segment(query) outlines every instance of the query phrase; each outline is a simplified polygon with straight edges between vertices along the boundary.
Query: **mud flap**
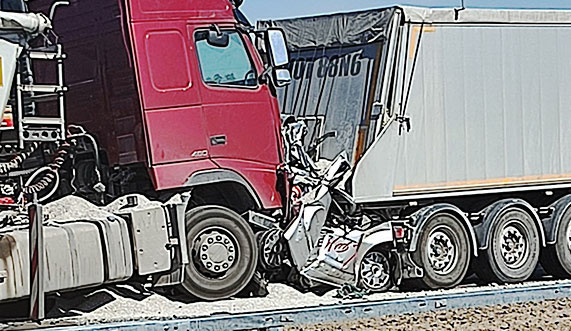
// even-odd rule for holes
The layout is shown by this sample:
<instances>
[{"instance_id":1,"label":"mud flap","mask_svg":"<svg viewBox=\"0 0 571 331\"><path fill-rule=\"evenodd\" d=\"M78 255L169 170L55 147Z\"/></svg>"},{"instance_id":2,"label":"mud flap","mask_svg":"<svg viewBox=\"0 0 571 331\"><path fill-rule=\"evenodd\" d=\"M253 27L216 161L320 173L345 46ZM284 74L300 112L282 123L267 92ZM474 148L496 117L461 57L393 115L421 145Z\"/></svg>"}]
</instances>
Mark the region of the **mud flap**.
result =
<instances>
[{"instance_id":1,"label":"mud flap","mask_svg":"<svg viewBox=\"0 0 571 331\"><path fill-rule=\"evenodd\" d=\"M393 282L397 287L401 284L403 276L402 267L403 269L403 264L400 256L396 250L391 250L390 255L390 260L392 261L393 271L392 269Z\"/></svg>"},{"instance_id":2,"label":"mud flap","mask_svg":"<svg viewBox=\"0 0 571 331\"><path fill-rule=\"evenodd\" d=\"M417 265L412 259L409 252L398 252L399 258L402 264L402 279L408 279L421 278L424 276L424 272L422 268Z\"/></svg>"}]
</instances>

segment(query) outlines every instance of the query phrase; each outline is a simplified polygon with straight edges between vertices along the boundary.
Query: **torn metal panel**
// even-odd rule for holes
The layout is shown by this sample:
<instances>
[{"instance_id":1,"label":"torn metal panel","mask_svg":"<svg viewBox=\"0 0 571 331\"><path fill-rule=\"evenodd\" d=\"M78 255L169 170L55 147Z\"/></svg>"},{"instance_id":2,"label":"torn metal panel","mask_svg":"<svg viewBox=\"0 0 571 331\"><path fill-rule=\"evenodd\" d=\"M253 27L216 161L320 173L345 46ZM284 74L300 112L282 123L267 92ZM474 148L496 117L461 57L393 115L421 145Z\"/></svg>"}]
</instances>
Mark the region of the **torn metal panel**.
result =
<instances>
[{"instance_id":1,"label":"torn metal panel","mask_svg":"<svg viewBox=\"0 0 571 331\"><path fill-rule=\"evenodd\" d=\"M306 120L309 132L305 144L306 148L316 143L319 137L327 133L336 132L336 139L325 140L317 150L317 157L332 160L341 152L346 152L351 160L362 153L363 148L369 144L381 109L374 105L381 97L380 81L384 78L385 63L387 59L386 46L392 32L395 8L386 8L370 11L272 21L263 21L258 23L259 27L277 27L283 29L286 35L290 54L290 70L292 74L292 82L288 87L278 89L278 97L282 113Z\"/></svg>"},{"instance_id":2,"label":"torn metal panel","mask_svg":"<svg viewBox=\"0 0 571 331\"><path fill-rule=\"evenodd\" d=\"M296 177L302 177L305 170L305 177L315 176L310 180L293 180L300 185L311 186L310 191L305 187L297 190L299 196L292 199L294 205L300 204L299 211L293 222L285 231L284 238L288 244L291 261L304 280L311 280L302 286L311 287L321 284L341 286L347 283L357 284L359 265L367 253L374 249L378 249L381 244L393 244L393 230L390 222L365 230L372 225L372 220L366 215L351 215L338 206L342 203L352 204L351 198L336 187L350 168L344 152L325 168L316 171L308 165L296 172ZM285 135L285 140L290 144L294 144L303 138L303 133L291 142L292 135ZM300 155L290 154L288 159L298 166L296 160ZM371 278L378 278L381 273L372 271ZM302 157L306 156L304 149L297 150ZM385 284L390 277L385 272L384 277ZM388 266L382 270L389 270ZM346 199L348 201L336 201ZM330 208L333 204L336 208Z\"/></svg>"},{"instance_id":3,"label":"torn metal panel","mask_svg":"<svg viewBox=\"0 0 571 331\"><path fill-rule=\"evenodd\" d=\"M278 27L284 29L289 49L295 51L310 48L325 48L364 44L382 41L387 38L388 32L388 26L394 13L395 7L366 11L347 13L301 18L262 21L258 22L258 28Z\"/></svg>"},{"instance_id":4,"label":"torn metal panel","mask_svg":"<svg viewBox=\"0 0 571 331\"><path fill-rule=\"evenodd\" d=\"M348 233L338 228L335 228L324 236L320 246L318 248L318 254L315 260L304 268L301 273L309 278L339 285L346 283L355 283L355 264L357 255L363 234L363 232L358 230L353 230Z\"/></svg>"}]
</instances>

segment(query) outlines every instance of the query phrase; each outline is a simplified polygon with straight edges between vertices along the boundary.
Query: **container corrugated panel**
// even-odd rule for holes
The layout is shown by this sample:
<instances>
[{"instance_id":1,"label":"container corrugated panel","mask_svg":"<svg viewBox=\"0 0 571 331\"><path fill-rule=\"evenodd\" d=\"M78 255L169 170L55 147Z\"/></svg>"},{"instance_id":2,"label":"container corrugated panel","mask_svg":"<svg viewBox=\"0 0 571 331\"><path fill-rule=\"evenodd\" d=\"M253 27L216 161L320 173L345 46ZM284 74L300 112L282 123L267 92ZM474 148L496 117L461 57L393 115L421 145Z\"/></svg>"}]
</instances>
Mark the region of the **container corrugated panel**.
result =
<instances>
[{"instance_id":1,"label":"container corrugated panel","mask_svg":"<svg viewBox=\"0 0 571 331\"><path fill-rule=\"evenodd\" d=\"M46 225L44 229L45 261L45 292L50 292L101 285L104 281L104 264L101 239L98 228L95 224L82 222ZM29 295L29 241L27 229L19 229L13 231L0 234L0 272L4 272L6 277L0 285L0 301L22 298Z\"/></svg>"},{"instance_id":2,"label":"container corrugated panel","mask_svg":"<svg viewBox=\"0 0 571 331\"><path fill-rule=\"evenodd\" d=\"M393 123L367 152L357 167L354 180L354 194L358 201L381 201L397 196L471 189L494 188L506 188L528 185L571 182L571 133L567 126L571 121L571 61L571 26L543 26L531 25L450 25L425 28L413 81L407 112L411 119L412 130L399 136L398 123ZM411 26L411 44L402 52L408 64L408 78L420 28Z\"/></svg>"}]
</instances>

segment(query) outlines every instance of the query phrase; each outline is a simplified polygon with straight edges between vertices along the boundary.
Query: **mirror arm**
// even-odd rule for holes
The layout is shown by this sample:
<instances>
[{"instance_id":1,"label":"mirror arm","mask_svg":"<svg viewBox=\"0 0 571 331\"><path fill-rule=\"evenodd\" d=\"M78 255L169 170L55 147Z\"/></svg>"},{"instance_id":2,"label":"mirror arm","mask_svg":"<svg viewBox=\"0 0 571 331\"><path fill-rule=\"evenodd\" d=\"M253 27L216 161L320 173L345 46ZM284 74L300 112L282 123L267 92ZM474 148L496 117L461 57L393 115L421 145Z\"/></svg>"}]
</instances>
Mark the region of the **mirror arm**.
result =
<instances>
[{"instance_id":1,"label":"mirror arm","mask_svg":"<svg viewBox=\"0 0 571 331\"><path fill-rule=\"evenodd\" d=\"M236 27L237 30L243 33L248 34L256 31L255 30L252 26L242 25L244 24L242 24L238 24Z\"/></svg>"},{"instance_id":2,"label":"mirror arm","mask_svg":"<svg viewBox=\"0 0 571 331\"><path fill-rule=\"evenodd\" d=\"M210 28L215 31L218 35L219 36L223 35L222 34L222 31L221 31L219 26L216 24L211 24Z\"/></svg>"},{"instance_id":3,"label":"mirror arm","mask_svg":"<svg viewBox=\"0 0 571 331\"><path fill-rule=\"evenodd\" d=\"M270 80L271 82L271 73L273 69L271 66L269 66L264 69L264 70L260 75L258 78L258 81L262 84L267 84Z\"/></svg>"}]
</instances>

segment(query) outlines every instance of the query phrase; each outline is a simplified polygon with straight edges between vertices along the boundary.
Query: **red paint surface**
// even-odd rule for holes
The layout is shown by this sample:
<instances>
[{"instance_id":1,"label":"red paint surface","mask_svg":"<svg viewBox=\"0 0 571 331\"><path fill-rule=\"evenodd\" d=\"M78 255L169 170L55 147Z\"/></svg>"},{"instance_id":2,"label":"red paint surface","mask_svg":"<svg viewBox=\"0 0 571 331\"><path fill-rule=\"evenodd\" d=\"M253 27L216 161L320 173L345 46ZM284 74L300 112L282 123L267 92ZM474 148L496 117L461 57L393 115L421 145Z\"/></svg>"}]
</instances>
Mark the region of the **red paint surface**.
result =
<instances>
[{"instance_id":1,"label":"red paint surface","mask_svg":"<svg viewBox=\"0 0 571 331\"><path fill-rule=\"evenodd\" d=\"M281 208L281 197L277 190L277 167L283 160L281 148L279 111L277 102L265 84L254 88L208 86L202 81L194 41L194 30L207 29L214 23L230 28L236 23L228 0L130 0L130 32L135 58L139 89L142 101L142 112L146 131L151 176L157 190L181 187L196 172L220 167L235 171L243 176L255 190L264 208ZM259 75L263 69L261 61L245 34L244 39ZM214 136L226 136L226 144L212 145L209 139Z\"/></svg>"},{"instance_id":2,"label":"red paint surface","mask_svg":"<svg viewBox=\"0 0 571 331\"><path fill-rule=\"evenodd\" d=\"M208 157L208 149L209 145L202 115L202 107L198 106L191 106L187 107L145 111L145 120L149 139L148 143L150 147L151 160L153 165L168 163L203 159Z\"/></svg>"},{"instance_id":3,"label":"red paint surface","mask_svg":"<svg viewBox=\"0 0 571 331\"><path fill-rule=\"evenodd\" d=\"M136 56L142 102L145 109L154 109L201 104L200 97L196 82L200 77L196 70L193 45L188 35L185 22L171 22L165 23L148 22L133 24L134 46Z\"/></svg>"},{"instance_id":4,"label":"red paint surface","mask_svg":"<svg viewBox=\"0 0 571 331\"><path fill-rule=\"evenodd\" d=\"M234 18L231 6L228 0L129 0L130 6L132 21L154 20L170 20L175 19L184 20L193 19L191 20L216 21L228 21L233 22Z\"/></svg>"},{"instance_id":5,"label":"red paint surface","mask_svg":"<svg viewBox=\"0 0 571 331\"><path fill-rule=\"evenodd\" d=\"M154 183L156 187L162 187L166 189L182 187L192 173L207 169L215 169L219 167L209 159L205 159L203 160L185 162L179 162L171 164L159 165L152 167L151 172L152 178L154 178Z\"/></svg>"}]
</instances>

